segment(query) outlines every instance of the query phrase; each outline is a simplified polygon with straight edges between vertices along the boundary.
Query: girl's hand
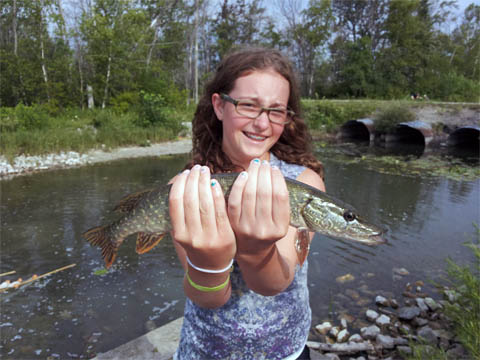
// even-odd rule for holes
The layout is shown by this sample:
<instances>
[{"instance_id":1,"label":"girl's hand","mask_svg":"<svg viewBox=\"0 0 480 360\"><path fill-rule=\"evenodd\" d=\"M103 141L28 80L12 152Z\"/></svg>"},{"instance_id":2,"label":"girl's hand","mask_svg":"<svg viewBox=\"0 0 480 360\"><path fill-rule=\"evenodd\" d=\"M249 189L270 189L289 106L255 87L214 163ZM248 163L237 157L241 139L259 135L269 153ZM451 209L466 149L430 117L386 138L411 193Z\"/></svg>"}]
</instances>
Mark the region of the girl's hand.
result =
<instances>
[{"instance_id":1,"label":"girl's hand","mask_svg":"<svg viewBox=\"0 0 480 360\"><path fill-rule=\"evenodd\" d=\"M270 166L268 162L255 159L251 162L247 172L243 172L236 180L232 188L228 201L228 214L230 222L237 239L237 254L242 255L252 255L269 249L276 242L286 236L289 227L290 213L288 191L285 180L280 170Z\"/></svg>"},{"instance_id":2,"label":"girl's hand","mask_svg":"<svg viewBox=\"0 0 480 360\"><path fill-rule=\"evenodd\" d=\"M211 180L208 167L196 165L190 170L186 170L175 178L170 191L169 200L169 208L172 226L172 238L183 247L192 263L199 267L212 270L224 269L235 255L236 249L235 235L230 225L226 209L225 199L219 183L215 180Z\"/></svg>"}]
</instances>

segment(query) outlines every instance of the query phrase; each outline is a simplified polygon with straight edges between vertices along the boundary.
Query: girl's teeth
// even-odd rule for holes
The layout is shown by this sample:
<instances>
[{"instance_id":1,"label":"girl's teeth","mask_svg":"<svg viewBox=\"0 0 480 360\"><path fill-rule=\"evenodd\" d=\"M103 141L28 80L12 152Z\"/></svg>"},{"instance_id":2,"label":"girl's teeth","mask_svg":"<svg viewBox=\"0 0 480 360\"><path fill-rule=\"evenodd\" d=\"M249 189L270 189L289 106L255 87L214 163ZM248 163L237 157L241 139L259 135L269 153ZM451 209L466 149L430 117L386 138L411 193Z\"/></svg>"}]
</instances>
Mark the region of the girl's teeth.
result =
<instances>
[{"instance_id":1,"label":"girl's teeth","mask_svg":"<svg viewBox=\"0 0 480 360\"><path fill-rule=\"evenodd\" d=\"M264 140L265 138L266 137L251 135L253 134L245 134L248 135L246 136L255 140Z\"/></svg>"}]
</instances>

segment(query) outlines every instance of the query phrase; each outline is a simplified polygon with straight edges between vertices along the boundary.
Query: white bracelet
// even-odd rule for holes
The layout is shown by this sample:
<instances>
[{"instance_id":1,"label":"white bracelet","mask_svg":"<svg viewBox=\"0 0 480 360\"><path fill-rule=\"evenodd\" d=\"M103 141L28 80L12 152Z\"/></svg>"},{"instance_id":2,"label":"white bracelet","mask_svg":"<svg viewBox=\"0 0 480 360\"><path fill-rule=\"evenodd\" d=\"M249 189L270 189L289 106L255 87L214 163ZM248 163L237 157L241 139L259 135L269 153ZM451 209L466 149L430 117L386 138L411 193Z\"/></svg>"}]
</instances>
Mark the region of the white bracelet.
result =
<instances>
[{"instance_id":1,"label":"white bracelet","mask_svg":"<svg viewBox=\"0 0 480 360\"><path fill-rule=\"evenodd\" d=\"M187 263L194 269L200 272L207 273L214 273L212 274L222 273L228 271L232 267L234 260L232 259L229 265L223 269L217 270L213 270L201 268L193 264L188 257L187 255L186 257Z\"/></svg>"}]
</instances>

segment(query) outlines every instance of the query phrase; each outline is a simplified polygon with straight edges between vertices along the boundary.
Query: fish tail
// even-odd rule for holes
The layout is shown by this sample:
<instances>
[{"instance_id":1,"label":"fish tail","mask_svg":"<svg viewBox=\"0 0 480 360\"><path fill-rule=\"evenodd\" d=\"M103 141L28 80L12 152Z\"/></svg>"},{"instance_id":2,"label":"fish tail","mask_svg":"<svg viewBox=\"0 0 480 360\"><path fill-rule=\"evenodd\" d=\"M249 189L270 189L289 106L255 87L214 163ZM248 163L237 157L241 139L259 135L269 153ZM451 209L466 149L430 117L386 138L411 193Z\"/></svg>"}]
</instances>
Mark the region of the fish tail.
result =
<instances>
[{"instance_id":1,"label":"fish tail","mask_svg":"<svg viewBox=\"0 0 480 360\"><path fill-rule=\"evenodd\" d=\"M116 257L118 250L118 242L113 238L110 226L100 226L89 229L81 235L91 244L100 247L102 251L102 256L105 261L106 268L110 268L114 261Z\"/></svg>"}]
</instances>

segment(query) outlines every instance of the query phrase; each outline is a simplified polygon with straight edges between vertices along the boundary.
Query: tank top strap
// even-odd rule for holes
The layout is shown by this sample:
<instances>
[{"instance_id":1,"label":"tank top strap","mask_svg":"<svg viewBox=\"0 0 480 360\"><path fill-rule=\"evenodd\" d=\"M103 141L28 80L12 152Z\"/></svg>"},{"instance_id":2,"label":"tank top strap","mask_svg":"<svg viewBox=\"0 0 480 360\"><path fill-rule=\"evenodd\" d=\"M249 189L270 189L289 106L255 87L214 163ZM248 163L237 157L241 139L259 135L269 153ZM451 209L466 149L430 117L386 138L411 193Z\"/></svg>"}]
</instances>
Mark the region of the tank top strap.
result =
<instances>
[{"instance_id":1,"label":"tank top strap","mask_svg":"<svg viewBox=\"0 0 480 360\"><path fill-rule=\"evenodd\" d=\"M281 171L284 176L292 179L296 179L306 168L305 166L294 164L288 163L282 160L277 158L273 153L270 153L270 164L273 166L277 166Z\"/></svg>"}]
</instances>

